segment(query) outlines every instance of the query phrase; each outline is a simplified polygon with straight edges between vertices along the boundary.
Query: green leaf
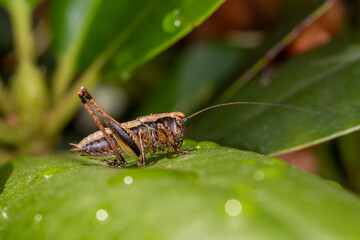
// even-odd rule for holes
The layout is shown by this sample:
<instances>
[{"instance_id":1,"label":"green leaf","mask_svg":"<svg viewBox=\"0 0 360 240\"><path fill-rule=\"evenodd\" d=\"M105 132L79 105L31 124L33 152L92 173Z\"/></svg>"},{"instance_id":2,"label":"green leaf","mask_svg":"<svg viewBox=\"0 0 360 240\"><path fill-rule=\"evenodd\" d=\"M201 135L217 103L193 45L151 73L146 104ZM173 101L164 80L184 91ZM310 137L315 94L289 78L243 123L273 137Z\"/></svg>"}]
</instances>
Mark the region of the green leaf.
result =
<instances>
[{"instance_id":1,"label":"green leaf","mask_svg":"<svg viewBox=\"0 0 360 240\"><path fill-rule=\"evenodd\" d=\"M140 169L133 165L126 169L108 168L98 162L78 157L54 156L31 158L17 158L0 170L0 193L1 211L0 234L8 239L24 239L30 236L35 239L203 239L211 238L224 239L356 239L360 234L358 224L360 220L360 200L339 186L320 179L293 167L280 160L266 157L258 154L220 147L213 143L198 143L198 148L187 155L163 154L148 158L149 167Z\"/></svg>"},{"instance_id":2,"label":"green leaf","mask_svg":"<svg viewBox=\"0 0 360 240\"><path fill-rule=\"evenodd\" d=\"M174 43L201 23L225 1L221 0L208 0L199 2L192 0L174 0L165 2L161 1L151 1L149 8L149 18L143 19L141 23L139 23L140 28L133 32L124 43L119 51L117 52L113 62L114 66L119 69L130 70L144 61L154 56L169 46ZM145 1L143 2L147 3L150 1Z\"/></svg>"},{"instance_id":3,"label":"green leaf","mask_svg":"<svg viewBox=\"0 0 360 240\"><path fill-rule=\"evenodd\" d=\"M52 22L54 34L54 45L65 67L66 73L62 72L68 80L72 76L76 66L82 69L90 65L94 60L100 58L105 62L116 53L113 63L119 70L125 71L152 57L173 43L203 21L208 16L221 4L224 0L208 0L200 2L192 0L157 1L137 1L125 0L121 1L109 0L54 0L52 4ZM58 75L63 71L60 68Z\"/></svg>"},{"instance_id":4,"label":"green leaf","mask_svg":"<svg viewBox=\"0 0 360 240\"><path fill-rule=\"evenodd\" d=\"M268 154L275 154L285 152L320 143L358 129L360 125L360 102L358 98L360 71L360 37L351 36L346 38L342 38L316 50L300 56L287 62L278 68L267 83L260 77L256 78L237 93L231 101L252 101L257 102L280 103L300 107L318 112L317 114L283 108L251 106L235 106L214 110L196 118L198 123L194 125L193 138L211 140L226 145Z\"/></svg>"}]
</instances>

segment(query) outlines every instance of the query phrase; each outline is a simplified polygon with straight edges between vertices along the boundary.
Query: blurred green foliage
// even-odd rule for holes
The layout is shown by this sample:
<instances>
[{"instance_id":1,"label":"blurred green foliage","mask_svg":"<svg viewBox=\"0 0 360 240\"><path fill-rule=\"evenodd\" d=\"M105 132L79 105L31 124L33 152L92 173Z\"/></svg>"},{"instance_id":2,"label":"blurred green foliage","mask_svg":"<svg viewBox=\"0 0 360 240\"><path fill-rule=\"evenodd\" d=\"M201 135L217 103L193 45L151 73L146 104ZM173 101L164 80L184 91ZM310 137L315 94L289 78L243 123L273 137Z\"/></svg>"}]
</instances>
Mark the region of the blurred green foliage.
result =
<instances>
[{"instance_id":1,"label":"blurred green foliage","mask_svg":"<svg viewBox=\"0 0 360 240\"><path fill-rule=\"evenodd\" d=\"M14 1L3 1L2 6L8 11L14 41L13 52L16 63L13 74L6 79L0 81L1 103L0 140L5 146L2 150L4 158L21 153L27 154L42 153L54 148L63 129L73 117L79 106L76 92L83 84L91 89L99 80L104 67L115 68L121 72L126 72L162 51L203 21L208 16L221 4L223 0L207 0L198 5L195 1L183 0L172 1L159 5L159 1L85 1L81 0L44 2L38 9L40 13L37 28L33 29L32 18L33 11L39 1L12 0ZM52 57L55 58L56 66L49 74L37 65L37 59L46 48L54 49ZM42 40L49 38L51 32L52 42ZM50 18L45 14L49 10ZM46 46L36 46L41 43ZM35 35L40 32L40 36Z\"/></svg>"},{"instance_id":2,"label":"blurred green foliage","mask_svg":"<svg viewBox=\"0 0 360 240\"><path fill-rule=\"evenodd\" d=\"M304 108L313 112L262 106L234 106L210 111L190 120L186 132L190 138L215 141L219 144L272 155L324 143L317 147L318 172L323 178L330 179L356 192L360 192L360 158L358 133L347 134L358 129L360 125L357 96L360 76L359 65L360 48L357 22L349 14L344 21L342 35L328 44L299 56L290 53L291 43L311 24L331 8L337 1L284 1L280 7L276 7L281 1L273 1L273 12L262 12L261 8L251 7L244 12L253 11L255 17L244 28L234 29L234 21L243 16L239 8L225 6L239 1L226 1L222 17L234 16L228 23L217 15L209 19L207 23L184 38L183 37L210 16L224 1L218 0L129 1L61 0L46 1L0 0L1 9L0 14L0 164L7 162L0 169L0 238L16 239L33 234L39 238L74 236L74 239L93 237L130 237L165 238L170 235L182 237L228 236L229 238L241 236L256 237L272 236L278 239L303 239L329 237L353 239L359 234L356 224L359 220L359 199L346 190L293 168L283 162L257 154L221 147L211 142L200 142L197 150L186 156L161 154L149 157L150 169L140 170L131 165L129 170L104 168L99 162L66 156L27 157L34 154L44 154L76 140L93 130L85 123L91 121L87 115L84 123L80 115L69 125L81 105L76 94L80 86L86 85L100 102L105 98L95 90L104 86L102 81L115 90L105 92L107 99L118 93L125 102L110 104L122 121L157 112L182 111L187 115L212 104L234 101L251 101L286 104ZM239 219L226 214L225 202L234 198L232 208L242 207ZM133 176L134 184L129 188L123 184L125 176ZM110 217L103 223L97 213L100 208ZM9 158L20 155L25 155L8 163ZM334 38L325 34L326 42ZM193 144L187 140L184 148ZM319 36L311 32L311 39ZM208 211L209 207L215 207L216 211ZM271 33L264 36L263 29ZM324 33L319 31L321 41Z\"/></svg>"}]
</instances>

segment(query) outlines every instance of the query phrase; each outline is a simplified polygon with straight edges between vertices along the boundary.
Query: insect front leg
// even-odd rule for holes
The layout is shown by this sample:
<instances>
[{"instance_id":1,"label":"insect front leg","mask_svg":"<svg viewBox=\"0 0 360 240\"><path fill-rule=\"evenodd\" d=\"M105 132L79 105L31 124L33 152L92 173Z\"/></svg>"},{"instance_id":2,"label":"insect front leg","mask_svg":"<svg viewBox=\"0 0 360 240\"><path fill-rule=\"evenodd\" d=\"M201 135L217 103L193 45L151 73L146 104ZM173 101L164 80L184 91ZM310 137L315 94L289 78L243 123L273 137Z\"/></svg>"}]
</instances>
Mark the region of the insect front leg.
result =
<instances>
[{"instance_id":1,"label":"insect front leg","mask_svg":"<svg viewBox=\"0 0 360 240\"><path fill-rule=\"evenodd\" d=\"M157 125L157 133L159 140L162 144L167 144L169 149L172 148L179 154L187 154L193 149L183 150L180 149L182 140L178 146L173 139L171 135L168 131L163 124L159 123Z\"/></svg>"}]
</instances>

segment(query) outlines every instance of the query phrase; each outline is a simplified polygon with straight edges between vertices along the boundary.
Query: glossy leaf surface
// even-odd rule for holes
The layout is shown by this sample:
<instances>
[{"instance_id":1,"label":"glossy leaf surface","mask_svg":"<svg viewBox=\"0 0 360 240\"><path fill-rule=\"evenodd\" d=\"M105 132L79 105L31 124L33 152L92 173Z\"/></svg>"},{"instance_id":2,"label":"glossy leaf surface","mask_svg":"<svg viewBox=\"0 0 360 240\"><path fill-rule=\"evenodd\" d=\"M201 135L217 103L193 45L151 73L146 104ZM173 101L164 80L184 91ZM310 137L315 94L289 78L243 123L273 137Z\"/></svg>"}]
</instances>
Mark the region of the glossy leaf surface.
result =
<instances>
[{"instance_id":1,"label":"glossy leaf surface","mask_svg":"<svg viewBox=\"0 0 360 240\"><path fill-rule=\"evenodd\" d=\"M229 148L220 147L213 143L201 142L196 149L187 155L162 154L148 158L149 166L142 170L133 165L127 169L115 169L106 167L98 162L78 157L62 156L53 156L34 158L18 158L1 168L0 223L0 234L8 239L23 239L29 236L38 239L98 239L127 238L166 239L170 238L183 239L230 238L261 239L265 238L278 239L356 239L360 234L358 223L360 219L360 200L340 187L294 168L282 161L257 154Z\"/></svg>"}]
</instances>

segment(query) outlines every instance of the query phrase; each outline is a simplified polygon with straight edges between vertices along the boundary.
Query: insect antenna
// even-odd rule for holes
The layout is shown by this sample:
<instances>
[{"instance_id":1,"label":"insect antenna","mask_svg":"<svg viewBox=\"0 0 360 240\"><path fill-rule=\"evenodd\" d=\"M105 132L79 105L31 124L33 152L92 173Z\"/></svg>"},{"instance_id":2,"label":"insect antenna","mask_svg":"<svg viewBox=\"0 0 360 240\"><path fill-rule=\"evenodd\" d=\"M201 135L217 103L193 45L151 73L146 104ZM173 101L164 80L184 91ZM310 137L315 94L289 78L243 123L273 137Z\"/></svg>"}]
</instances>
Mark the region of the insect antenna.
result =
<instances>
[{"instance_id":1,"label":"insect antenna","mask_svg":"<svg viewBox=\"0 0 360 240\"><path fill-rule=\"evenodd\" d=\"M209 110L215 108L227 106L232 105L256 105L269 106L286 108L300 111L305 112L312 114L319 114L319 112L303 108L289 105L283 104L270 103L258 102L228 102L230 103L226 103L214 105L203 109L197 112L196 112L185 118L184 118L183 122L185 122L189 119L201 113Z\"/></svg>"}]
</instances>

